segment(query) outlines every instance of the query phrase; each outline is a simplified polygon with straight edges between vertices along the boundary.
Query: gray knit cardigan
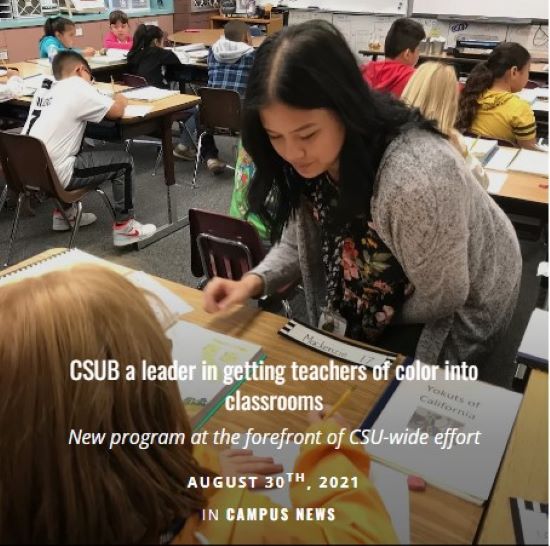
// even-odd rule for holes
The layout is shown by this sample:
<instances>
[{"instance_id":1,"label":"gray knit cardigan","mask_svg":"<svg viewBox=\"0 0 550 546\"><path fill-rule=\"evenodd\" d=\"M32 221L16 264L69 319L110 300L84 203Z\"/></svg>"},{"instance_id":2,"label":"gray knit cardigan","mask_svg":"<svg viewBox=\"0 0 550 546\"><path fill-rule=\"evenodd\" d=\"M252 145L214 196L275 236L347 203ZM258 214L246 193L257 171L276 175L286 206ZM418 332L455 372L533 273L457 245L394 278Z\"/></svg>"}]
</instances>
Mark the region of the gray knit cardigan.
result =
<instances>
[{"instance_id":1,"label":"gray knit cardigan","mask_svg":"<svg viewBox=\"0 0 550 546\"><path fill-rule=\"evenodd\" d=\"M371 205L372 218L378 234L399 262L415 290L406 302L397 321L425 324L414 356L427 363L462 362L481 364L472 360L485 351L494 338L507 324L514 310L520 285L522 261L518 241L512 225L503 212L469 172L462 157L441 137L419 129L412 129L393 139L383 156L376 179ZM317 326L320 308L326 304L326 285L321 253L319 229L304 203L285 228L281 240L252 272L263 278L267 295L301 277L304 288L309 322Z\"/></svg>"}]
</instances>

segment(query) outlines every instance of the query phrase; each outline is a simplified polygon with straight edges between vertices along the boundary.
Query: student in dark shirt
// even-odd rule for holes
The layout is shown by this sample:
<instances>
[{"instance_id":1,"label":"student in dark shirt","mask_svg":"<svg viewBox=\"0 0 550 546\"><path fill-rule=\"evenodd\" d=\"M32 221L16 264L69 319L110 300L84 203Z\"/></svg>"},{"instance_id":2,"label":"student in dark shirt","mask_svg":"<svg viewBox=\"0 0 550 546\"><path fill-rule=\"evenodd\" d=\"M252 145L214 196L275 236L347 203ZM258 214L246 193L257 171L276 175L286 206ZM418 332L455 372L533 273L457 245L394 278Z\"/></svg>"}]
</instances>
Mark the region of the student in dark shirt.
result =
<instances>
[{"instance_id":1,"label":"student in dark shirt","mask_svg":"<svg viewBox=\"0 0 550 546\"><path fill-rule=\"evenodd\" d=\"M140 76L146 79L149 85L162 88L168 88L171 74L182 68L182 64L173 51L163 48L164 38L164 33L158 26L140 24L134 35L132 47L127 56L128 66L130 73ZM178 158L191 161L196 158L195 143L191 140L186 131L182 131L180 144L175 147L174 154ZM193 133L195 128L190 128Z\"/></svg>"}]
</instances>

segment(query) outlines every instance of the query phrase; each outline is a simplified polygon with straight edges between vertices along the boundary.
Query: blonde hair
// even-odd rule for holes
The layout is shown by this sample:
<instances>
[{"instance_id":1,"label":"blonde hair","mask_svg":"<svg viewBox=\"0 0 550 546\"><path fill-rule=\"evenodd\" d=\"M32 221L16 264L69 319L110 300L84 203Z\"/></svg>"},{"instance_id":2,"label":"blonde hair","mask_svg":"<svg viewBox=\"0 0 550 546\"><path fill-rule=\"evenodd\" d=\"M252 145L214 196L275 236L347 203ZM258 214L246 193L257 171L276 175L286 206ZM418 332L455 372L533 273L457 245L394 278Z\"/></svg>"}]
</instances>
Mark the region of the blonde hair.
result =
<instances>
[{"instance_id":1,"label":"blonde hair","mask_svg":"<svg viewBox=\"0 0 550 546\"><path fill-rule=\"evenodd\" d=\"M140 365L142 358L157 365L172 364L171 347L143 292L117 273L98 266L81 266L68 270L49 273L0 288L0 433L2 444L0 452L0 536L3 542L18 543L115 543L158 542L162 534L178 519L184 520L207 505L202 490L186 488L189 478L210 474L201 468L193 457L189 438L191 430L175 381L142 381L138 372L135 381L126 380L124 372L117 381L72 381L68 373L72 359L116 359L122 371L130 364ZM160 446L155 443L145 450L132 446L115 446L111 451L104 445L68 445L70 429L103 433L109 438L112 432L184 432L186 444Z\"/></svg>"},{"instance_id":2,"label":"blonde hair","mask_svg":"<svg viewBox=\"0 0 550 546\"><path fill-rule=\"evenodd\" d=\"M456 122L458 110L458 81L453 67L442 63L432 62L425 62L417 69L409 81L400 98L410 106L418 108L425 118L436 121L439 130L447 136L452 136Z\"/></svg>"}]
</instances>

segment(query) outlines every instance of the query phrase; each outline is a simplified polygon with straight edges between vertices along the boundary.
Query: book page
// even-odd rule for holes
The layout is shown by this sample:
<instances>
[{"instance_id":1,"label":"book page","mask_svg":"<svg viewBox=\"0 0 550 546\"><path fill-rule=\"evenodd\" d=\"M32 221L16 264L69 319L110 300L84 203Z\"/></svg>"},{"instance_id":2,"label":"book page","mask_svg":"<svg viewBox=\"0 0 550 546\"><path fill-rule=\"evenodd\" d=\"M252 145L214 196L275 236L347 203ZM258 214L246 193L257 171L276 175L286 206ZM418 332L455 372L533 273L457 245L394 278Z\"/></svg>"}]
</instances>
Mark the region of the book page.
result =
<instances>
[{"instance_id":1,"label":"book page","mask_svg":"<svg viewBox=\"0 0 550 546\"><path fill-rule=\"evenodd\" d=\"M154 101L159 100L175 95L179 94L179 91L174 91L162 89L151 86L137 88L122 92L128 99L137 100L150 101Z\"/></svg>"},{"instance_id":2,"label":"book page","mask_svg":"<svg viewBox=\"0 0 550 546\"><path fill-rule=\"evenodd\" d=\"M507 170L510 164L517 154L519 150L516 148L506 147L500 146L497 151L493 155L485 166L486 169L490 169L494 170L505 171Z\"/></svg>"},{"instance_id":3,"label":"book page","mask_svg":"<svg viewBox=\"0 0 550 546\"><path fill-rule=\"evenodd\" d=\"M144 117L151 112L152 108L151 106L141 105L134 105L128 104L125 108L123 117L126 118Z\"/></svg>"},{"instance_id":4,"label":"book page","mask_svg":"<svg viewBox=\"0 0 550 546\"><path fill-rule=\"evenodd\" d=\"M521 149L509 166L509 170L539 175L546 177L548 176L548 153L546 152Z\"/></svg>"}]
</instances>

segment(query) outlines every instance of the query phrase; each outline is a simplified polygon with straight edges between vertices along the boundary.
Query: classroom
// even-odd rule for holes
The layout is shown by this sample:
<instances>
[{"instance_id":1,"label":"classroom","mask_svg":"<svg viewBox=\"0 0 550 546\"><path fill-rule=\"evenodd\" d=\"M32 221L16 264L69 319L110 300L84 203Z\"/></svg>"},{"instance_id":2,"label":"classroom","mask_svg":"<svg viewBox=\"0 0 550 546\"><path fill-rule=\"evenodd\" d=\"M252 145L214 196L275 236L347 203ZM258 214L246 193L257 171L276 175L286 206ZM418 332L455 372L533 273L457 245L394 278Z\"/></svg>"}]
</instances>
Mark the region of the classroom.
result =
<instances>
[{"instance_id":1,"label":"classroom","mask_svg":"<svg viewBox=\"0 0 550 546\"><path fill-rule=\"evenodd\" d=\"M0 437L0 542L4 543L351 544L548 544L548 56L548 3L541 0L462 0L41 0L0 0Z\"/></svg>"}]
</instances>

